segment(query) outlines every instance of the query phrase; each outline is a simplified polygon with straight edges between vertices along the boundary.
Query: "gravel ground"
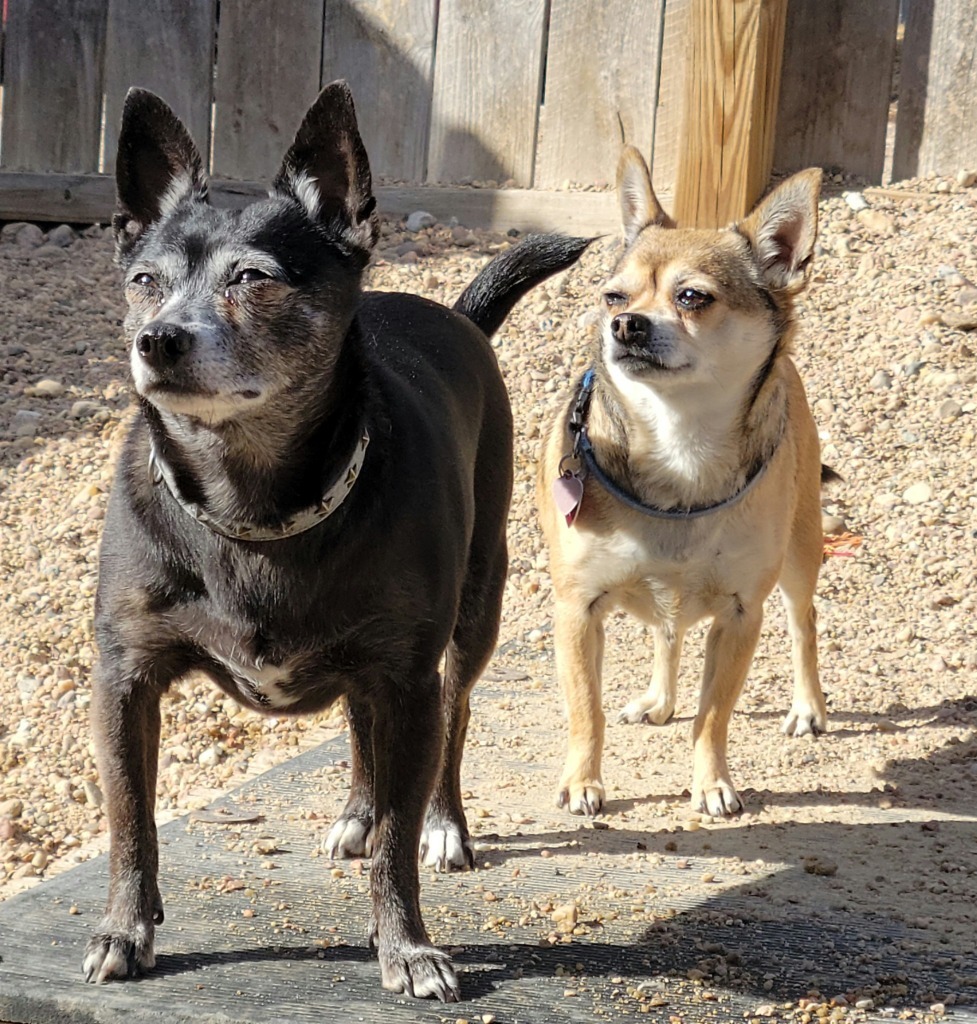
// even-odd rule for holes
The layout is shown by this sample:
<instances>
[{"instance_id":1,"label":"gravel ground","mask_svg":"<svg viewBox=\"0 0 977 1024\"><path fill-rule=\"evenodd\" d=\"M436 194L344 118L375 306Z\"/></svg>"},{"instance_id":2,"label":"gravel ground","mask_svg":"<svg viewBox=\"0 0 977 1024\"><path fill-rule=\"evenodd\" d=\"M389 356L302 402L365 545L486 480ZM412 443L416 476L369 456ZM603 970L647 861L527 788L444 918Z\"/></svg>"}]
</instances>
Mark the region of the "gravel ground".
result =
<instances>
[{"instance_id":1,"label":"gravel ground","mask_svg":"<svg viewBox=\"0 0 977 1024\"><path fill-rule=\"evenodd\" d=\"M609 726L605 769L611 826L674 836L666 850L803 865L833 900L912 924L923 947L977 956L977 526L975 438L977 377L977 190L952 179L926 179L844 197L837 181L821 204L822 228L812 284L802 303L796 356L821 431L824 459L845 477L824 499L831 538L819 588L822 679L830 700L831 732L822 739L787 740L777 730L789 700L789 654L782 611L775 599L731 733L729 759L748 810L732 824L689 813L690 735L702 651L701 629L687 642L677 719L665 727ZM106 232L10 224L0 240L0 523L0 702L0 899L104 849L106 825L87 723L97 545L113 463L130 407L120 289ZM468 757L482 769L501 758L496 789L481 794L475 834L576 828L582 823L552 808L565 740L552 659L550 582L533 504L533 469L541 431L550 412L587 363L588 315L618 244L605 238L574 269L524 299L494 341L516 410L516 495L510 521L512 563L498 654L486 685L505 698L477 698ZM159 801L161 819L173 817L343 728L339 711L301 721L264 719L239 709L204 680L188 680L165 702ZM387 223L370 283L451 302L489 256L512 241L504 235L438 225L415 232ZM610 624L605 685L609 717L647 683L652 646L640 627L623 618ZM545 766L539 773L510 771L512 760ZM770 905L789 909L791 892L773 894ZM341 803L341 788L326 798L327 812Z\"/></svg>"}]
</instances>

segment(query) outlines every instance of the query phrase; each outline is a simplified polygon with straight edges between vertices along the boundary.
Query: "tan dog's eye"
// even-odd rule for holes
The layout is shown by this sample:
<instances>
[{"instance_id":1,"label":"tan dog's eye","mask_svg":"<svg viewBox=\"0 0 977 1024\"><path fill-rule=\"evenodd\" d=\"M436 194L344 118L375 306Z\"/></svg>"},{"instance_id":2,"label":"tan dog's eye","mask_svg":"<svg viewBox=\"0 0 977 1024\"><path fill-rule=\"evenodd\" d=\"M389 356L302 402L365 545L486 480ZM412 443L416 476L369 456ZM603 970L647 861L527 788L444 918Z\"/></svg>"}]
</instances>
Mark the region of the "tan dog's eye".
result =
<instances>
[{"instance_id":1,"label":"tan dog's eye","mask_svg":"<svg viewBox=\"0 0 977 1024\"><path fill-rule=\"evenodd\" d=\"M612 308L618 308L626 306L630 300L624 293L613 291L604 292L603 299L607 307Z\"/></svg>"},{"instance_id":2,"label":"tan dog's eye","mask_svg":"<svg viewBox=\"0 0 977 1024\"><path fill-rule=\"evenodd\" d=\"M710 305L714 300L713 296L701 291L691 288L684 288L677 293L676 302L678 306L685 310L692 311L698 311L703 309Z\"/></svg>"},{"instance_id":3,"label":"tan dog's eye","mask_svg":"<svg viewBox=\"0 0 977 1024\"><path fill-rule=\"evenodd\" d=\"M151 274L143 272L134 276L131 283L142 287L153 288L158 287L156 280Z\"/></svg>"}]
</instances>

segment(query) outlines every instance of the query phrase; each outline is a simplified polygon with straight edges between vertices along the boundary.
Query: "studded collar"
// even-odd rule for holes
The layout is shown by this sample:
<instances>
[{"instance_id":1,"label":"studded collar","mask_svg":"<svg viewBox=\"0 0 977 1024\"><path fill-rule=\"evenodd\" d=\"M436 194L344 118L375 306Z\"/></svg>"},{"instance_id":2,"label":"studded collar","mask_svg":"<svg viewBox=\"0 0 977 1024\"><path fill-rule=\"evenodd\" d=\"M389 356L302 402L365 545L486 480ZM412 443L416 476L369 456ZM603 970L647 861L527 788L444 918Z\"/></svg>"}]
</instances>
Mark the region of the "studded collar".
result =
<instances>
[{"instance_id":1,"label":"studded collar","mask_svg":"<svg viewBox=\"0 0 977 1024\"><path fill-rule=\"evenodd\" d=\"M193 519L220 535L232 540L251 542L266 542L290 538L314 528L335 512L347 498L360 473L370 439L365 426L358 437L352 454L344 469L324 493L317 503L294 513L280 523L273 526L260 526L245 519L222 520L208 512L200 505L188 501L181 495L172 470L153 445L150 452L149 469L154 484L164 483L170 493L182 509Z\"/></svg>"}]
</instances>

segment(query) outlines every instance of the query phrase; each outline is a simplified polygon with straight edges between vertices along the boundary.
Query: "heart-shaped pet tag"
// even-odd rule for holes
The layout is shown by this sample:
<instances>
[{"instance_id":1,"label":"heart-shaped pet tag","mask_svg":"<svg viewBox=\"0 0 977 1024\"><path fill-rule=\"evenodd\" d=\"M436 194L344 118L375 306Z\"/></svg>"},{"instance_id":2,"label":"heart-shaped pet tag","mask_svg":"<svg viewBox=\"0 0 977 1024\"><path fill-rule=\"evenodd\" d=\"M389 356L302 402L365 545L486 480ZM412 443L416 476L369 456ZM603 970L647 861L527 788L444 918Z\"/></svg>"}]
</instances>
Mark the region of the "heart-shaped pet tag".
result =
<instances>
[{"instance_id":1,"label":"heart-shaped pet tag","mask_svg":"<svg viewBox=\"0 0 977 1024\"><path fill-rule=\"evenodd\" d=\"M567 472L555 480L553 484L553 494L556 507L564 517L568 527L572 525L577 515L584 491L583 479L573 473Z\"/></svg>"}]
</instances>

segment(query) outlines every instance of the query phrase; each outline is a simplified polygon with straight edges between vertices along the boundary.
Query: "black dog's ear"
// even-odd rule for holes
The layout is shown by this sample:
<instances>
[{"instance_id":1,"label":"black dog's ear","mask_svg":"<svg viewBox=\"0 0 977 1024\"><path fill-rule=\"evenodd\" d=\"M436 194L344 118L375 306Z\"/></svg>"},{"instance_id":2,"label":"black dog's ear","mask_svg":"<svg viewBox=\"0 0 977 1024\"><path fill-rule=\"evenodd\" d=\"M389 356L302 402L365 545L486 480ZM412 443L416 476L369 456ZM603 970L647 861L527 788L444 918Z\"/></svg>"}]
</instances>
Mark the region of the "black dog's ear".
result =
<instances>
[{"instance_id":1,"label":"black dog's ear","mask_svg":"<svg viewBox=\"0 0 977 1024\"><path fill-rule=\"evenodd\" d=\"M367 154L359 134L351 92L345 81L336 81L324 88L306 115L273 183L274 192L295 199L303 206L311 219L336 231L351 244L368 251L373 247L379 235L379 225Z\"/></svg>"},{"instance_id":2,"label":"black dog's ear","mask_svg":"<svg viewBox=\"0 0 977 1024\"><path fill-rule=\"evenodd\" d=\"M124 104L116 164L117 210L113 219L118 255L124 255L146 229L188 197L201 201L207 201L207 180L200 154L182 123L166 103L153 93L143 89L131 88L127 94Z\"/></svg>"}]
</instances>

